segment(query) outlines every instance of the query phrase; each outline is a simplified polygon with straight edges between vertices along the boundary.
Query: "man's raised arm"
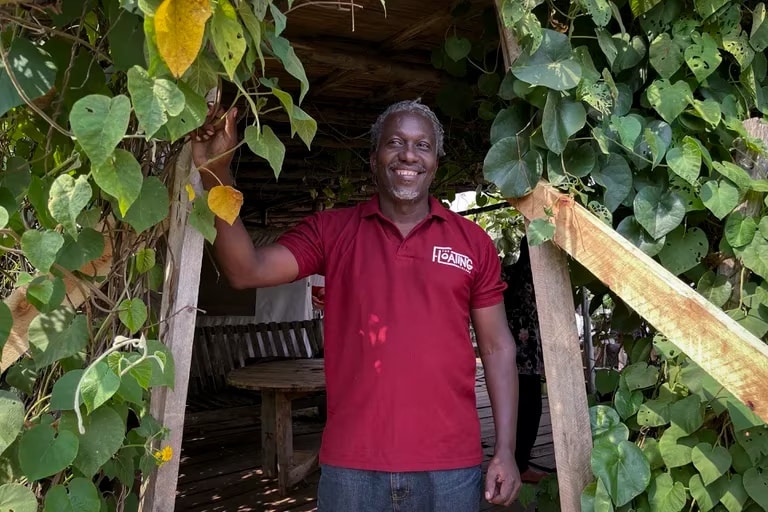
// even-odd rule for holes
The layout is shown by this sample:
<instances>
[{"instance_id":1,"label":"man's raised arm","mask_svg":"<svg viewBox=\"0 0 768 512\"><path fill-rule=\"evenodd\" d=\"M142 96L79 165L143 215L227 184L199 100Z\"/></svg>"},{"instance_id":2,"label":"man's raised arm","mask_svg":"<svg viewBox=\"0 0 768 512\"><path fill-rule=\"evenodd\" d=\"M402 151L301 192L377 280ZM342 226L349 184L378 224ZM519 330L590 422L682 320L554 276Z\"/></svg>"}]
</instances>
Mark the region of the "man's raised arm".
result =
<instances>
[{"instance_id":1,"label":"man's raised arm","mask_svg":"<svg viewBox=\"0 0 768 512\"><path fill-rule=\"evenodd\" d=\"M238 289L266 287L290 282L296 279L299 271L298 264L292 253L282 245L276 244L256 248L239 216L232 226L217 216L215 220L217 235L213 245L215 257L231 286ZM237 143L237 135L236 122L237 110L233 108L226 113L219 112L209 113L206 123L192 135L192 148L193 160L200 173L203 186L207 191L218 185L233 185L230 169L233 151Z\"/></svg>"}]
</instances>

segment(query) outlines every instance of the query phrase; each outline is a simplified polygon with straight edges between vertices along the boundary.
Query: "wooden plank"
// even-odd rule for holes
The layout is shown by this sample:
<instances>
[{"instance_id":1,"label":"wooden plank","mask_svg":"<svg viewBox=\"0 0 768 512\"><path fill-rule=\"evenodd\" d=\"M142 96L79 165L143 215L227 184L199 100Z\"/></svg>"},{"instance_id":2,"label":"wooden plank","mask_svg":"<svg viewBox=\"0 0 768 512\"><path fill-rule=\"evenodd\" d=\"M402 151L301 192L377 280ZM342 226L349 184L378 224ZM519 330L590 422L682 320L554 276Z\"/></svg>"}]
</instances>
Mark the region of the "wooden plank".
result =
<instances>
[{"instance_id":1,"label":"wooden plank","mask_svg":"<svg viewBox=\"0 0 768 512\"><path fill-rule=\"evenodd\" d=\"M173 389L161 388L152 390L150 408L152 414L159 422L170 430L170 436L167 442L173 450L173 458L161 466L145 485L141 507L141 511L152 512L159 511L174 512L189 377L195 325L200 274L204 244L203 236L186 222L190 204L185 185L191 182L196 189L200 190L200 179L197 172L190 172L192 168L191 145L186 144L175 163L168 242L167 267L161 310L161 339L171 351L175 366L175 384Z\"/></svg>"},{"instance_id":2,"label":"wooden plank","mask_svg":"<svg viewBox=\"0 0 768 512\"><path fill-rule=\"evenodd\" d=\"M510 201L527 219L545 217L544 208L553 208L557 213L554 219L556 229L554 241L619 296L622 300L673 342L694 361L764 420L768 419L768 346L711 303L578 204L545 183L541 183L526 197ZM553 420L559 412L552 401L551 383L547 372ZM537 300L539 292L536 284Z\"/></svg>"},{"instance_id":3,"label":"wooden plank","mask_svg":"<svg viewBox=\"0 0 768 512\"><path fill-rule=\"evenodd\" d=\"M278 487L281 495L286 496L288 487L292 484L289 480L291 475L290 471L293 466L293 428L291 412L291 399L284 393L278 391L275 395L275 442L277 454Z\"/></svg>"},{"instance_id":4,"label":"wooden plank","mask_svg":"<svg viewBox=\"0 0 768 512\"><path fill-rule=\"evenodd\" d=\"M0 373L4 372L29 349L28 330L30 323L38 316L39 312L26 298L27 287L23 286L14 290L4 301L10 310L13 323L9 336L1 350L0 365ZM79 271L86 276L92 277L108 275L111 269L113 260L113 251L111 235L109 231L110 227L108 224L102 224L100 230L104 235L104 251L100 257L82 266ZM64 302L75 308L81 306L90 295L90 290L76 277L72 273L64 276L63 280L66 298Z\"/></svg>"},{"instance_id":5,"label":"wooden plank","mask_svg":"<svg viewBox=\"0 0 768 512\"><path fill-rule=\"evenodd\" d=\"M276 392L270 390L262 391L261 427L262 453L262 466L265 476L270 477L276 477L278 468L277 463L277 409Z\"/></svg>"}]
</instances>

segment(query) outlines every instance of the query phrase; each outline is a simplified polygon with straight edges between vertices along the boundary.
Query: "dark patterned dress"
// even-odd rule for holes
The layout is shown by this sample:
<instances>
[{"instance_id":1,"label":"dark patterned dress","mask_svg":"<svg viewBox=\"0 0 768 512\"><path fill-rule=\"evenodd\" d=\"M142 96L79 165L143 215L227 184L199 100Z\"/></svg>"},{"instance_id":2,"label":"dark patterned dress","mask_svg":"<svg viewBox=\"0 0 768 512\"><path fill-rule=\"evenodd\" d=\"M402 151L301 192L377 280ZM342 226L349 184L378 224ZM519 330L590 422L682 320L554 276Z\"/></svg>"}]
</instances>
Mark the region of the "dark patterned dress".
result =
<instances>
[{"instance_id":1,"label":"dark patterned dress","mask_svg":"<svg viewBox=\"0 0 768 512\"><path fill-rule=\"evenodd\" d=\"M505 292L505 307L509 326L517 345L517 359L518 373L525 375L541 375L543 371L543 363L542 350L539 341L539 329L536 304L530 265L526 247L517 263L504 269L505 279L508 286Z\"/></svg>"}]
</instances>

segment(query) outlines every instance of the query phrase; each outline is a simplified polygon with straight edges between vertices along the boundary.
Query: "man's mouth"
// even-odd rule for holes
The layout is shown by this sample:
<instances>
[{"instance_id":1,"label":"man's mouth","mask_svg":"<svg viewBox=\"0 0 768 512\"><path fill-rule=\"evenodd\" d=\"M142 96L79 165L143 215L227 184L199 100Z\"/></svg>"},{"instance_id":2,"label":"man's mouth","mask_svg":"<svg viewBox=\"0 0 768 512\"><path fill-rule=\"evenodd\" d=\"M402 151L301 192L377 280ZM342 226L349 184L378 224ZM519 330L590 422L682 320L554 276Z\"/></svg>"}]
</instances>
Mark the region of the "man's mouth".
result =
<instances>
[{"instance_id":1,"label":"man's mouth","mask_svg":"<svg viewBox=\"0 0 768 512\"><path fill-rule=\"evenodd\" d=\"M415 178L424 171L419 170L405 169L397 168L391 169L398 177L405 178Z\"/></svg>"}]
</instances>

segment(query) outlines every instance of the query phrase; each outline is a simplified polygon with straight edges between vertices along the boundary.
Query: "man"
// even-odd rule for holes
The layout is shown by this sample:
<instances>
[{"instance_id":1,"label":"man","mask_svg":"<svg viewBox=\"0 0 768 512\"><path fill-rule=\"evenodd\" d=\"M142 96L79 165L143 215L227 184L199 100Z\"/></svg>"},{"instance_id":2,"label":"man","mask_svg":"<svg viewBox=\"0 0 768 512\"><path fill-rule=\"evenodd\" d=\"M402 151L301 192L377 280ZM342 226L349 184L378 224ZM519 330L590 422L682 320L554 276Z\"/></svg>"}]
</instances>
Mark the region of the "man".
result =
<instances>
[{"instance_id":1,"label":"man","mask_svg":"<svg viewBox=\"0 0 768 512\"><path fill-rule=\"evenodd\" d=\"M475 360L468 329L470 318L475 328L494 412L497 441L485 483L485 499L496 504L510 504L517 496L521 483L514 457L517 400L516 349L506 321L499 259L491 240L479 227L444 208L428 191L443 152L443 129L433 112L420 102L408 101L390 106L373 125L370 163L379 194L360 206L313 214L268 247L254 248L239 218L232 227L217 218L216 257L233 287L244 288L271 286L313 274L325 275L325 358L328 417L320 452L321 475L318 493L319 512L369 511L478 512L482 494L480 433L474 394ZM207 123L194 137L193 156L206 188L232 183L229 168L230 151L236 144L235 111L228 113L222 122Z\"/></svg>"}]
</instances>

